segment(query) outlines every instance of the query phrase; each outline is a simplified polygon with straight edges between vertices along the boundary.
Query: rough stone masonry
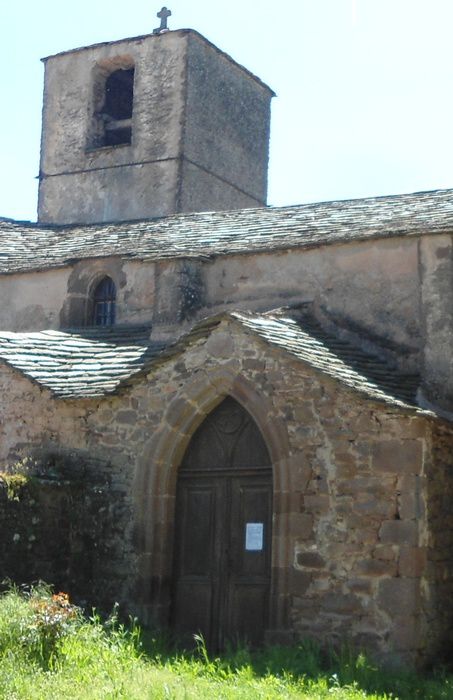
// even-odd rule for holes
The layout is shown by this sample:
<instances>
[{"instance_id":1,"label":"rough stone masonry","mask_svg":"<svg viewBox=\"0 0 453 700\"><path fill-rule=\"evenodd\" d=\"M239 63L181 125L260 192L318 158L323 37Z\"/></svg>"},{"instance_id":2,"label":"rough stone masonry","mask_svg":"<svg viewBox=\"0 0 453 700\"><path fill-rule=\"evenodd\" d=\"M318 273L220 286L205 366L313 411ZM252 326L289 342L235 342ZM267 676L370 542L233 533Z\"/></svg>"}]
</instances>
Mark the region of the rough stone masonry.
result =
<instances>
[{"instance_id":1,"label":"rough stone masonry","mask_svg":"<svg viewBox=\"0 0 453 700\"><path fill-rule=\"evenodd\" d=\"M448 577L452 556L449 472L451 468L451 428L432 419L429 414L366 397L272 347L233 320L227 318L208 334L191 340L165 361L161 359L113 396L100 399L62 400L4 366L1 376L2 395L10 397L2 412L2 459L12 466L28 455L35 463L36 474L13 501L2 494L2 559L5 575L18 576L17 562L21 562L20 574L26 579L49 578L79 598L89 598L105 608L114 599L143 619L165 622L169 604L176 475L179 462L194 429L224 395L232 395L252 414L269 446L274 468L273 598L269 639L288 640L307 636L339 643L347 639L387 660L397 657L411 663L424 659L437 648L438 640L449 632L446 600L452 598Z\"/></svg>"}]
</instances>

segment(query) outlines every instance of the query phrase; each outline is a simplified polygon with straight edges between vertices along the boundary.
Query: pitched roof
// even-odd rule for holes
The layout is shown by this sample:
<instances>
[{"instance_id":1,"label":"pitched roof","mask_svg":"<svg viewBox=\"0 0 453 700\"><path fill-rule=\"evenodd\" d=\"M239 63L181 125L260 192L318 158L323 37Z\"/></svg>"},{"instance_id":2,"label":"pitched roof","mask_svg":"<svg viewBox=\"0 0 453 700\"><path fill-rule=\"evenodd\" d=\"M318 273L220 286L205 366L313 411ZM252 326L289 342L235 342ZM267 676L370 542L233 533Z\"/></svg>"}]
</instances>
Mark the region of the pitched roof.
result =
<instances>
[{"instance_id":1,"label":"pitched roof","mask_svg":"<svg viewBox=\"0 0 453 700\"><path fill-rule=\"evenodd\" d=\"M45 331L33 333L0 333L0 359L61 398L93 398L115 393L131 381L138 381L140 377L181 352L192 343L207 336L224 320L229 320L269 345L276 347L309 366L369 398L402 408L419 410L415 399L418 377L399 374L380 360L343 341L325 333L316 322L306 317L295 319L291 315L274 312L263 314L235 312L220 314L201 321L188 333L171 345L149 341L149 329L125 327L121 329L83 329L67 331Z\"/></svg>"},{"instance_id":2,"label":"pitched roof","mask_svg":"<svg viewBox=\"0 0 453 700\"><path fill-rule=\"evenodd\" d=\"M381 359L364 351L348 342L326 332L314 319L307 315L293 317L292 313L278 313L272 312L261 315L233 311L233 316L244 326L267 342L289 353L318 371L371 398L400 407L417 407L416 394L419 384L419 376L412 374L403 374L391 367Z\"/></svg>"},{"instance_id":3,"label":"pitched roof","mask_svg":"<svg viewBox=\"0 0 453 700\"><path fill-rule=\"evenodd\" d=\"M28 333L0 332L0 359L16 369L33 381L48 389L56 396L64 398L80 398L102 396L115 390L121 381L142 367L144 362L162 349L162 343L149 343L150 328L141 327L114 327L112 328L94 328L61 332L52 330Z\"/></svg>"},{"instance_id":4,"label":"pitched roof","mask_svg":"<svg viewBox=\"0 0 453 700\"><path fill-rule=\"evenodd\" d=\"M288 207L248 209L220 212L185 214L143 221L102 224L59 226L43 225L0 219L0 274L60 267L81 259L117 256L140 260L195 257L200 259L231 254L266 252L282 249L303 248L375 238L453 232L453 190L438 190L429 192L343 201L327 202Z\"/></svg>"}]
</instances>

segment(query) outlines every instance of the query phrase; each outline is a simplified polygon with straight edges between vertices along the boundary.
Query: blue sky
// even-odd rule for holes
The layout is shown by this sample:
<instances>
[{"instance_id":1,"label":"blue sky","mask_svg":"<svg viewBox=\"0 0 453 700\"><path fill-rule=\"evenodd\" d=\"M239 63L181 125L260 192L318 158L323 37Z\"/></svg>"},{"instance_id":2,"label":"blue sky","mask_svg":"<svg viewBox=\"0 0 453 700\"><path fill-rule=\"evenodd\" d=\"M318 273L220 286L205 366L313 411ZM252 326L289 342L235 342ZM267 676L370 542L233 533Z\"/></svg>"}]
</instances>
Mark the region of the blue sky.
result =
<instances>
[{"instance_id":1,"label":"blue sky","mask_svg":"<svg viewBox=\"0 0 453 700\"><path fill-rule=\"evenodd\" d=\"M273 105L269 183L269 204L276 205L453 187L453 1L444 0L288 0L280 4L272 0L167 0L172 13L170 28L193 27L263 79L278 93ZM70 48L147 33L159 24L156 15L162 4L142 0L126 3L115 0L79 0L71 3L58 0L4 2L0 10L2 85L0 117L0 216L35 220L41 113L43 67L39 58Z\"/></svg>"}]
</instances>

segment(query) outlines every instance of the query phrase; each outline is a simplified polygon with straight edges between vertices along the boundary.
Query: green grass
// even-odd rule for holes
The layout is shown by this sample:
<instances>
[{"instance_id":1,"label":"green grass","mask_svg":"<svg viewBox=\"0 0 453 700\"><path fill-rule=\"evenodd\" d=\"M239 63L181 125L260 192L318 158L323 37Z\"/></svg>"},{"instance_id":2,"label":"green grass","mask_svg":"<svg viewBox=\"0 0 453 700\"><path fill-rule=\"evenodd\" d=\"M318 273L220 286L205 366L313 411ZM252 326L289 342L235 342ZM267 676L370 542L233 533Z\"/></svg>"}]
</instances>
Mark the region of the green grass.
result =
<instances>
[{"instance_id":1,"label":"green grass","mask_svg":"<svg viewBox=\"0 0 453 700\"><path fill-rule=\"evenodd\" d=\"M141 635L137 628L120 626L114 616L103 623L97 616L87 620L64 596L52 596L46 588L37 588L26 594L14 589L0 596L0 698L7 700L86 700L205 699L282 700L287 698L347 700L424 699L428 700L453 699L453 676L445 673L422 677L407 673L387 673L369 663L365 658L348 652L323 654L315 644L307 642L293 648L273 647L253 654L244 648L234 650L220 658L210 658L201 640L193 654L177 652L159 636L148 633Z\"/></svg>"}]
</instances>

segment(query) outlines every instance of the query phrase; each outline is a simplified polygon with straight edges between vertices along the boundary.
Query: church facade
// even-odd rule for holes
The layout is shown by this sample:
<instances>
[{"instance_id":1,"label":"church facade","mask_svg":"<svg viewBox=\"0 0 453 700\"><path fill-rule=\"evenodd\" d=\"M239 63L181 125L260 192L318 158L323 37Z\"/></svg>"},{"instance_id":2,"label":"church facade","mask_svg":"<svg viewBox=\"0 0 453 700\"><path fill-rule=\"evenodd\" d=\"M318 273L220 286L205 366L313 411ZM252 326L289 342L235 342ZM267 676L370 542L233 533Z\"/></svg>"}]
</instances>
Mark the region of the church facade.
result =
<instances>
[{"instance_id":1,"label":"church facade","mask_svg":"<svg viewBox=\"0 0 453 700\"><path fill-rule=\"evenodd\" d=\"M168 626L185 639L200 631L214 650L232 641L289 643L306 636L334 644L348 641L383 660L422 664L449 644L453 610L453 454L451 349L453 292L453 190L278 208L265 206L271 89L193 30L177 30L83 48L46 58L38 223L0 219L0 349L1 571L18 582L45 579L77 598L108 609L116 601L146 623Z\"/></svg>"}]
</instances>

